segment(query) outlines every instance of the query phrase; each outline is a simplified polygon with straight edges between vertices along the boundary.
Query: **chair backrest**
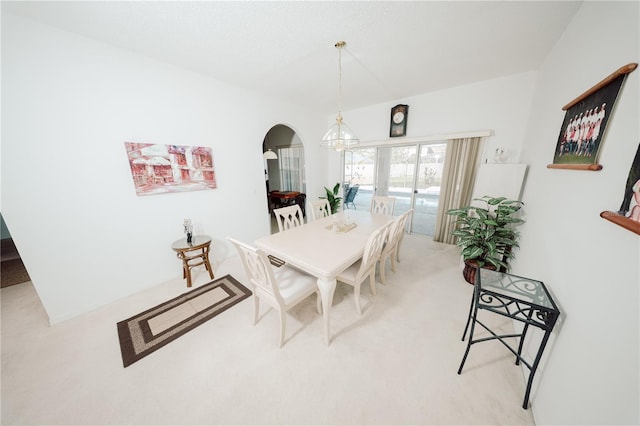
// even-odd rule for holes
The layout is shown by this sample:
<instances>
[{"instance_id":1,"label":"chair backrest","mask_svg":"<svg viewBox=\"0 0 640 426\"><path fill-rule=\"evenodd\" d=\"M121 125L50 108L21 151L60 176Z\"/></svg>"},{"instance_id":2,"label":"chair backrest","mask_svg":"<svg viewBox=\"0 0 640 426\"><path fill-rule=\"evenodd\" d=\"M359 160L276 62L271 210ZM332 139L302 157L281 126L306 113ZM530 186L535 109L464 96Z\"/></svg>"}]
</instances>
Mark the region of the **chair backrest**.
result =
<instances>
[{"instance_id":1,"label":"chair backrest","mask_svg":"<svg viewBox=\"0 0 640 426\"><path fill-rule=\"evenodd\" d=\"M385 253L390 253L393 251L395 246L398 242L403 232L403 228L401 223L402 219L402 216L398 216L392 223L389 228L389 230L382 252Z\"/></svg>"},{"instance_id":2,"label":"chair backrest","mask_svg":"<svg viewBox=\"0 0 640 426\"><path fill-rule=\"evenodd\" d=\"M373 232L369 237L366 243L365 248L361 262L361 265L355 280L359 281L373 269L376 267L377 262L380 257L384 243L386 239L390 226L394 223L390 220L387 224Z\"/></svg>"},{"instance_id":3,"label":"chair backrest","mask_svg":"<svg viewBox=\"0 0 640 426\"><path fill-rule=\"evenodd\" d=\"M284 302L279 290L271 265L266 254L262 251L232 238L227 239L234 244L240 256L243 266L252 286L252 291L257 294L260 298L271 304L276 304L283 307Z\"/></svg>"},{"instance_id":4,"label":"chair backrest","mask_svg":"<svg viewBox=\"0 0 640 426\"><path fill-rule=\"evenodd\" d=\"M353 204L354 202L355 197L359 189L359 185L357 184L348 189L347 193L345 197L345 205L349 203Z\"/></svg>"},{"instance_id":5,"label":"chair backrest","mask_svg":"<svg viewBox=\"0 0 640 426\"><path fill-rule=\"evenodd\" d=\"M300 206L296 204L296 205L289 206L273 210L277 220L278 226L280 232L288 230L295 227L300 226L304 223L303 214Z\"/></svg>"},{"instance_id":6,"label":"chair backrest","mask_svg":"<svg viewBox=\"0 0 640 426\"><path fill-rule=\"evenodd\" d=\"M326 217L331 215L331 211L329 201L326 199L320 199L318 200L309 202L310 206L311 216L311 220L315 221L316 220L321 218Z\"/></svg>"},{"instance_id":7,"label":"chair backrest","mask_svg":"<svg viewBox=\"0 0 640 426\"><path fill-rule=\"evenodd\" d=\"M403 234L407 220L410 215L413 211L411 208L410 210L397 217L393 222L389 229L388 236L387 234L386 244L383 249L384 253L391 253L400 240Z\"/></svg>"},{"instance_id":8,"label":"chair backrest","mask_svg":"<svg viewBox=\"0 0 640 426\"><path fill-rule=\"evenodd\" d=\"M400 223L400 227L401 231L400 234L401 236L404 231L406 226L407 221L414 211L414 209L409 209L408 211L404 213L399 217Z\"/></svg>"},{"instance_id":9,"label":"chair backrest","mask_svg":"<svg viewBox=\"0 0 640 426\"><path fill-rule=\"evenodd\" d=\"M386 215L392 216L393 214L394 206L395 202L395 198L393 197L373 196L371 202L371 207L370 209L371 213Z\"/></svg>"}]
</instances>

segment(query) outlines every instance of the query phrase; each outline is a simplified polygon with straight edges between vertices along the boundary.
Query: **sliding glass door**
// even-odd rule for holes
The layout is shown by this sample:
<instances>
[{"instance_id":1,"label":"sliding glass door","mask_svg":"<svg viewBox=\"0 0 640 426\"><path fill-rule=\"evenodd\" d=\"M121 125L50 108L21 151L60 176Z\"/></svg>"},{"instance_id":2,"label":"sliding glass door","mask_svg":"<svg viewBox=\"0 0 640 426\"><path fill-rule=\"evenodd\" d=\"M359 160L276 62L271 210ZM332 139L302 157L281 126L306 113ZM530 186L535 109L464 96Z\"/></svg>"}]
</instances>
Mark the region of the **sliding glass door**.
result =
<instances>
[{"instance_id":1,"label":"sliding glass door","mask_svg":"<svg viewBox=\"0 0 640 426\"><path fill-rule=\"evenodd\" d=\"M446 148L446 143L438 143L436 144L420 145L420 154L416 170L414 190L414 199L413 206L414 210L411 229L415 233L430 235L434 235L442 178L442 174Z\"/></svg>"},{"instance_id":2,"label":"sliding glass door","mask_svg":"<svg viewBox=\"0 0 640 426\"><path fill-rule=\"evenodd\" d=\"M377 148L364 148L345 152L345 178L344 189L346 194L349 187L356 185L358 189L354 199L349 204L348 208L353 208L360 210L368 211L375 187L375 168L377 152Z\"/></svg>"},{"instance_id":3,"label":"sliding glass door","mask_svg":"<svg viewBox=\"0 0 640 426\"><path fill-rule=\"evenodd\" d=\"M415 145L410 146L384 147L378 149L376 183L376 195L395 197L394 215L398 216L413 208L414 197L413 196L415 176L417 151L418 147Z\"/></svg>"},{"instance_id":4,"label":"sliding glass door","mask_svg":"<svg viewBox=\"0 0 640 426\"><path fill-rule=\"evenodd\" d=\"M446 143L441 143L358 149L345 153L345 187L359 185L358 192L350 208L369 210L372 195L395 197L394 215L397 216L412 208L414 209L412 220L407 226L409 232L433 236L434 231Z\"/></svg>"}]
</instances>

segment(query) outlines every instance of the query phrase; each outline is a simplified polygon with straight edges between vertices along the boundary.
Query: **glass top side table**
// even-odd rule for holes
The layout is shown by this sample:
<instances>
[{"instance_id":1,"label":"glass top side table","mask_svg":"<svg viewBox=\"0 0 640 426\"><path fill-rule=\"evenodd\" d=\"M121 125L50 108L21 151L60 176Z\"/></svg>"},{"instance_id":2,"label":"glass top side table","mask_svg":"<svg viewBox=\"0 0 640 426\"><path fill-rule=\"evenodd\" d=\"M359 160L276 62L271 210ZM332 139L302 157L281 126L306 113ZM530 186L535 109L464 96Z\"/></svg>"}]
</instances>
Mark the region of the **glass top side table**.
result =
<instances>
[{"instance_id":1,"label":"glass top side table","mask_svg":"<svg viewBox=\"0 0 640 426\"><path fill-rule=\"evenodd\" d=\"M485 269L480 269L480 273L476 273L476 281L466 326L462 338L463 342L469 329L469 337L467 347L458 371L460 375L472 345L478 343L497 339L516 356L516 366L522 362L530 371L523 404L523 408L527 409L533 379L543 352L552 331L560 313L553 299L544 284L540 281ZM522 322L524 326L521 333L498 335L478 319L479 310L483 310ZM543 330L544 334L533 363L526 361L522 355L522 349L529 326L533 326ZM474 332L477 324L489 332L491 336L474 339ZM513 338L520 339L516 350L504 339Z\"/></svg>"},{"instance_id":2,"label":"glass top side table","mask_svg":"<svg viewBox=\"0 0 640 426\"><path fill-rule=\"evenodd\" d=\"M212 280L214 278L213 269L210 264L209 257L210 246L212 239L209 235L194 235L190 243L187 242L187 238L180 239L173 242L171 248L177 252L177 257L183 261L183 279L187 278L187 287L192 287L191 272L191 268L197 266L204 265Z\"/></svg>"}]
</instances>

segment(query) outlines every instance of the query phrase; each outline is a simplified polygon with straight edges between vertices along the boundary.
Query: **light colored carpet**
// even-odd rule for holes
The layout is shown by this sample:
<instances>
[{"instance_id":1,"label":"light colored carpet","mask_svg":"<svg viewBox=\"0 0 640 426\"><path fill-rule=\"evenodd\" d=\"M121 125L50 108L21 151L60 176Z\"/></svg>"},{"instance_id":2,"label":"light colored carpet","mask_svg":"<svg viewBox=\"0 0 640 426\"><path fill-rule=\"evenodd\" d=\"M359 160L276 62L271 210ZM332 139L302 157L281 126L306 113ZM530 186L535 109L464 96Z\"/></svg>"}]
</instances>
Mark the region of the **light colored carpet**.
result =
<instances>
[{"instance_id":1,"label":"light colored carpet","mask_svg":"<svg viewBox=\"0 0 640 426\"><path fill-rule=\"evenodd\" d=\"M378 296L372 297L366 285L362 289L363 316L356 315L351 287L338 284L332 310L330 347L325 344L321 316L317 314L313 296L293 309L288 315L286 342L278 349L278 314L263 308L259 324L253 326L253 303L242 303L125 369L122 364L114 323L186 291L180 275L168 282L50 328L32 284L1 289L2 303L2 424L180 425L229 424L383 424L534 425L532 412L521 408L526 383L521 368L514 365L513 356L498 342L474 345L461 376L456 373L466 345L461 340L473 288L463 280L457 248L416 236L405 236L397 273L387 272L387 285L378 285ZM218 277L229 273L245 284L247 279L237 256L214 266ZM194 269L194 287L211 281L204 269ZM486 320L495 328L511 329L508 319L492 318ZM535 385L531 403L535 407Z\"/></svg>"}]
</instances>

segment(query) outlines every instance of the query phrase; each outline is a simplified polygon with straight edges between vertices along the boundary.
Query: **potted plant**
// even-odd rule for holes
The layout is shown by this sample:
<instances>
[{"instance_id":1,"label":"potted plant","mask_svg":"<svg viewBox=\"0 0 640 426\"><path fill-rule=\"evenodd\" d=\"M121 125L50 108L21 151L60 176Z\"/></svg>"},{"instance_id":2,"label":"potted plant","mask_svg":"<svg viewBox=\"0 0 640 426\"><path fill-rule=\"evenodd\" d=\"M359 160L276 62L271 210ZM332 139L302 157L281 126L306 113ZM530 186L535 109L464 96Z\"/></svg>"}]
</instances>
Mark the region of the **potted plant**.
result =
<instances>
[{"instance_id":1,"label":"potted plant","mask_svg":"<svg viewBox=\"0 0 640 426\"><path fill-rule=\"evenodd\" d=\"M465 262L464 278L471 284L475 284L475 271L479 268L483 268L505 271L509 268L508 261L514 257L513 249L519 246L518 241L519 234L513 227L525 222L518 214L524 204L520 201L510 200L504 197L493 197L485 196L473 200L480 202L481 206L468 206L456 209L451 209L446 213L456 217L456 228L452 233L457 239L456 245L463 247L461 254Z\"/></svg>"},{"instance_id":2,"label":"potted plant","mask_svg":"<svg viewBox=\"0 0 640 426\"><path fill-rule=\"evenodd\" d=\"M338 210L340 206L342 198L337 196L340 188L340 184L336 183L332 190L324 186L326 193L326 197L330 204L331 214L335 214Z\"/></svg>"}]
</instances>

